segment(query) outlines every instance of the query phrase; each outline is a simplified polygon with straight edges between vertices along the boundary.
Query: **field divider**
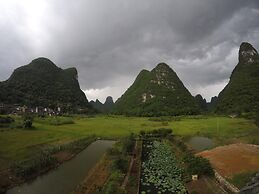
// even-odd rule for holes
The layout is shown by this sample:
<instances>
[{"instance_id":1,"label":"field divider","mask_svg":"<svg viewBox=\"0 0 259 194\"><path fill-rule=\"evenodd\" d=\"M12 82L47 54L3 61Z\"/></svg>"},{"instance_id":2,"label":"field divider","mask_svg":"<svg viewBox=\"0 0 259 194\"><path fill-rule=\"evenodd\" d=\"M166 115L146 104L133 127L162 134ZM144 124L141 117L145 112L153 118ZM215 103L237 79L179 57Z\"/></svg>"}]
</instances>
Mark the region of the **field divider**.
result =
<instances>
[{"instance_id":1,"label":"field divider","mask_svg":"<svg viewBox=\"0 0 259 194\"><path fill-rule=\"evenodd\" d=\"M137 186L137 194L139 194L140 186L141 172L142 157L142 148L143 142L144 141L140 140L140 156L139 160L140 158L140 163L138 171Z\"/></svg>"},{"instance_id":2,"label":"field divider","mask_svg":"<svg viewBox=\"0 0 259 194\"><path fill-rule=\"evenodd\" d=\"M234 185L230 183L215 170L214 169L215 174L215 177L218 182L223 185L230 191L234 193L239 193L240 190L235 186Z\"/></svg>"},{"instance_id":3,"label":"field divider","mask_svg":"<svg viewBox=\"0 0 259 194\"><path fill-rule=\"evenodd\" d=\"M126 175L123 182L121 187L122 187L124 190L126 186L128 182L128 181L132 168L134 161L135 159L133 154L131 157L131 158L129 167ZM135 141L134 151L134 153L137 148L137 141Z\"/></svg>"}]
</instances>

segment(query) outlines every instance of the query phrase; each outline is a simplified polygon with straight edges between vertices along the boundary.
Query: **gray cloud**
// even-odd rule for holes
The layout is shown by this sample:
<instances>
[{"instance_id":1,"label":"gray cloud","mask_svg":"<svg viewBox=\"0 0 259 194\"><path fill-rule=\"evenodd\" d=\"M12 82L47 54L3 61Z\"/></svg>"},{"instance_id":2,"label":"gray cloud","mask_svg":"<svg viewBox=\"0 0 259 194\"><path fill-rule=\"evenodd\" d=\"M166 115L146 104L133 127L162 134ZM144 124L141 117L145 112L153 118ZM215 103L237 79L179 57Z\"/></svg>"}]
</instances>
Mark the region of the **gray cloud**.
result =
<instances>
[{"instance_id":1,"label":"gray cloud","mask_svg":"<svg viewBox=\"0 0 259 194\"><path fill-rule=\"evenodd\" d=\"M53 0L25 1L11 0L4 2L0 2L0 32L1 36L0 49L0 80L8 79L14 68L28 63L34 58L41 56L46 56L63 68L74 66L78 69L81 87L90 98L99 98L103 101L107 94L117 98L129 87L140 70L144 68L151 69L159 62L163 61L168 63L177 73L187 87L194 94L200 93L208 99L213 95L217 95L227 82L231 72L237 63L237 52L241 41L250 41L255 48L259 48L259 2L255 0L246 1L242 0L195 0L191 1L183 0L122 0L87 0L69 1Z\"/></svg>"}]
</instances>

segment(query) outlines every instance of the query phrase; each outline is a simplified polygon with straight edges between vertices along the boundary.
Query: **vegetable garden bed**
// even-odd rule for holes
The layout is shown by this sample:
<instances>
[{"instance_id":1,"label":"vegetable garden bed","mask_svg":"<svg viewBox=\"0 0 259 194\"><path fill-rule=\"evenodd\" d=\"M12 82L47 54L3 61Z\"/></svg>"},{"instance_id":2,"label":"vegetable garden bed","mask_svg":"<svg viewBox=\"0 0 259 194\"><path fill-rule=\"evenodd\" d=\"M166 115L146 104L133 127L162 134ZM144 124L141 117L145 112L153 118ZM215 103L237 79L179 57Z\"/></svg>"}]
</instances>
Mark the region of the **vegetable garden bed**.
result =
<instances>
[{"instance_id":1,"label":"vegetable garden bed","mask_svg":"<svg viewBox=\"0 0 259 194\"><path fill-rule=\"evenodd\" d=\"M173 153L172 153L170 145L164 142L154 141L143 141L142 158L141 171L140 190L140 194L156 193L161 194L170 194L174 193L181 194L186 194L187 192L182 179L183 171L179 166L177 159Z\"/></svg>"}]
</instances>

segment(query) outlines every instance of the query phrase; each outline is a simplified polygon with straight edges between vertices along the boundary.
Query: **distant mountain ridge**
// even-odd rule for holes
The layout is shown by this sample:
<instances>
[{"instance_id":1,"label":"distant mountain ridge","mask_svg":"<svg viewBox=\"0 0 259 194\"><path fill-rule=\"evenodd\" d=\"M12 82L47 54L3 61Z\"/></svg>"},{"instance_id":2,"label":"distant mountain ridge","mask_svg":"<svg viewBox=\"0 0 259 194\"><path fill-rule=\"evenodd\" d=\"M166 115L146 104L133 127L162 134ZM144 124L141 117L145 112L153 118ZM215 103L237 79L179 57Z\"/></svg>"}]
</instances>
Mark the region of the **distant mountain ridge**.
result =
<instances>
[{"instance_id":1,"label":"distant mountain ridge","mask_svg":"<svg viewBox=\"0 0 259 194\"><path fill-rule=\"evenodd\" d=\"M69 109L76 107L90 107L87 99L84 93L80 88L78 81L78 76L76 68L69 68L64 70L56 66L53 62L46 58L41 57L33 60L32 62L27 65L15 69L9 79L5 81L0 83L0 102L7 104L18 104L22 105L31 106L58 107L57 106Z\"/></svg>"},{"instance_id":2,"label":"distant mountain ridge","mask_svg":"<svg viewBox=\"0 0 259 194\"><path fill-rule=\"evenodd\" d=\"M149 116L172 115L191 114L195 114L199 112L199 108L197 103L195 99L185 87L177 75L168 65L164 63L159 63L154 69L150 71L144 70L141 71L134 82L122 96L116 101L114 109L115 113L120 114L134 115L143 116Z\"/></svg>"},{"instance_id":3,"label":"distant mountain ridge","mask_svg":"<svg viewBox=\"0 0 259 194\"><path fill-rule=\"evenodd\" d=\"M255 112L259 112L259 56L257 50L250 44L246 42L243 42L240 47L239 52L239 61L237 65L234 69L231 75L230 80L226 87L221 91L218 97L218 101L216 105L216 112L225 113L234 113Z\"/></svg>"},{"instance_id":4,"label":"distant mountain ridge","mask_svg":"<svg viewBox=\"0 0 259 194\"><path fill-rule=\"evenodd\" d=\"M218 98L219 97L215 96L211 98L210 102L207 102L207 107L208 111L213 111L214 110L217 103Z\"/></svg>"},{"instance_id":5,"label":"distant mountain ridge","mask_svg":"<svg viewBox=\"0 0 259 194\"><path fill-rule=\"evenodd\" d=\"M39 106L46 107L60 107L64 110L80 109L81 108L92 109L92 107L100 112L110 112L118 114L122 114L138 116L151 116L172 115L197 114L201 112L213 111L224 114L254 112L259 112L259 55L256 49L250 43L244 42L240 45L238 60L240 60L232 72L229 83L226 86L220 93L218 97L213 97L209 103L200 95L193 97L173 70L166 63L159 63L152 71L143 70L139 73L134 82L120 98L114 103L112 97L108 97L103 105L99 100L88 102L84 93L80 88L78 81L78 76L76 68L61 69L48 59L41 57L33 60L28 64L15 69L9 79L0 83L0 105L6 104L11 105L17 104L22 106L35 107Z\"/></svg>"},{"instance_id":6,"label":"distant mountain ridge","mask_svg":"<svg viewBox=\"0 0 259 194\"><path fill-rule=\"evenodd\" d=\"M108 96L105 101L103 105L103 103L101 103L97 98L96 101L90 101L90 103L92 106L94 108L98 111L104 113L108 113L112 111L114 104L113 98L110 96Z\"/></svg>"},{"instance_id":7,"label":"distant mountain ridge","mask_svg":"<svg viewBox=\"0 0 259 194\"><path fill-rule=\"evenodd\" d=\"M203 112L208 111L207 103L205 98L204 98L199 94L195 96L195 99L198 104L200 108Z\"/></svg>"}]
</instances>

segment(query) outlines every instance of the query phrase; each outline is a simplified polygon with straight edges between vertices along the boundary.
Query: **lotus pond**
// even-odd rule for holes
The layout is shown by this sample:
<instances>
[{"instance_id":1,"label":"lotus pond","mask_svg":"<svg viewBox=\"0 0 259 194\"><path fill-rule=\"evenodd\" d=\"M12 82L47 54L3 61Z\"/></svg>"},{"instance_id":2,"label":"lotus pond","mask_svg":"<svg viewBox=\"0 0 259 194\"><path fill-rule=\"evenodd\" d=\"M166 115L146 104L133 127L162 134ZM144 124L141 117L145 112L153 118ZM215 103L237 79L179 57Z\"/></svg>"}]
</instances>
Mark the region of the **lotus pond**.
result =
<instances>
[{"instance_id":1,"label":"lotus pond","mask_svg":"<svg viewBox=\"0 0 259 194\"><path fill-rule=\"evenodd\" d=\"M153 141L143 141L142 158L141 171L140 190L140 194L154 193L161 194L170 194L174 193L181 194L186 194L187 192L182 179L183 171L178 164L179 163L176 157L172 151L170 145L165 142Z\"/></svg>"}]
</instances>

